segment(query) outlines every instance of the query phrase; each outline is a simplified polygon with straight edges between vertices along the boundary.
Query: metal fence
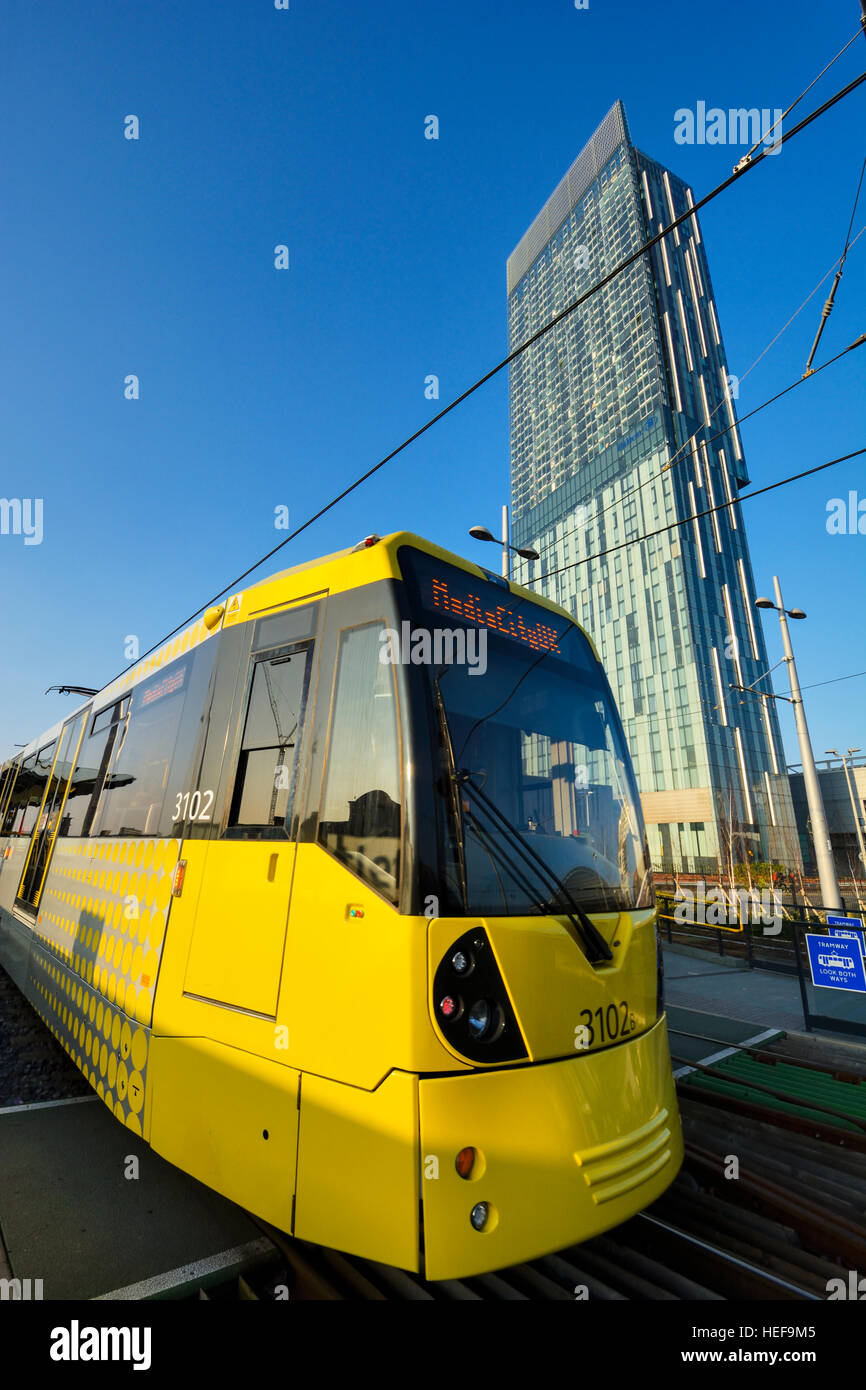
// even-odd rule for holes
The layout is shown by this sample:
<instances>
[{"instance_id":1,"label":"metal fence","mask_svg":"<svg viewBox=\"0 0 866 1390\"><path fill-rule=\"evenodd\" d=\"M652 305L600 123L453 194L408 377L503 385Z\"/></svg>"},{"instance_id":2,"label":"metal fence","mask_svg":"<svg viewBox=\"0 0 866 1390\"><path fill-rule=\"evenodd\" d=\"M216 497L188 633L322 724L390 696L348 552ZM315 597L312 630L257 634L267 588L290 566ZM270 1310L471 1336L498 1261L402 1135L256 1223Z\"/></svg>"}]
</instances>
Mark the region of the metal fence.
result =
<instances>
[{"instance_id":1,"label":"metal fence","mask_svg":"<svg viewBox=\"0 0 866 1390\"><path fill-rule=\"evenodd\" d=\"M839 929L827 926L827 915L834 916L836 909L814 908L785 909L779 915L757 912L745 893L729 897L726 905L715 899L682 900L669 893L657 893L660 933L667 942L709 950L720 957L743 961L747 968L775 971L797 977L806 1031L818 1028L866 1037L866 977L863 964L866 953L866 932L859 914L860 927L852 927L850 938L834 938L840 967L834 975L832 966L822 966L817 962L833 959L818 948L818 940ZM815 982L813 970L823 979L848 979L855 987ZM720 921L724 909L725 922Z\"/></svg>"}]
</instances>

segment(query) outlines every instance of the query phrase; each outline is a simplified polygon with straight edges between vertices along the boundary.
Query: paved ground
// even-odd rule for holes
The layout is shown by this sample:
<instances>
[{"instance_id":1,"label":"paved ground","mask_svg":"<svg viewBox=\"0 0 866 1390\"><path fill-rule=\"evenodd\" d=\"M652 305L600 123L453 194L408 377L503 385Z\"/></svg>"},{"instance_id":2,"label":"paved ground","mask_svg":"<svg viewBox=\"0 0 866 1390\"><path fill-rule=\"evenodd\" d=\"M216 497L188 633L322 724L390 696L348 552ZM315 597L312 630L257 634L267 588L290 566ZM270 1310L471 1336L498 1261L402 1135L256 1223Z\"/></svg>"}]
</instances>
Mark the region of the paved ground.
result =
<instances>
[{"instance_id":1,"label":"paved ground","mask_svg":"<svg viewBox=\"0 0 866 1390\"><path fill-rule=\"evenodd\" d=\"M800 989L796 976L761 969L749 970L731 962L715 958L708 952L698 956L684 953L676 947L664 943L665 999L669 1004L746 1021L762 1028L772 1027L799 1032L806 1031ZM862 1017L866 1011L866 996L853 996L847 991L816 990L807 984L811 1011L837 1015L845 1008L854 1009L854 1017ZM814 1030L820 1036L866 1044L862 1037L844 1032Z\"/></svg>"},{"instance_id":2,"label":"paved ground","mask_svg":"<svg viewBox=\"0 0 866 1390\"><path fill-rule=\"evenodd\" d=\"M666 1001L666 1016L672 1064L675 1076L686 1069L690 1063L699 1062L707 1065L725 1055L732 1055L731 1044L761 1047L785 1035L786 1030L775 1028L765 1028L748 1021L684 1008Z\"/></svg>"},{"instance_id":3,"label":"paved ground","mask_svg":"<svg viewBox=\"0 0 866 1390\"><path fill-rule=\"evenodd\" d=\"M44 1299L144 1296L161 1287L200 1279L214 1269L231 1270L268 1245L261 1232L238 1207L163 1160L121 1124L95 1096L0 1110L0 1230L13 1276L42 1280Z\"/></svg>"}]
</instances>

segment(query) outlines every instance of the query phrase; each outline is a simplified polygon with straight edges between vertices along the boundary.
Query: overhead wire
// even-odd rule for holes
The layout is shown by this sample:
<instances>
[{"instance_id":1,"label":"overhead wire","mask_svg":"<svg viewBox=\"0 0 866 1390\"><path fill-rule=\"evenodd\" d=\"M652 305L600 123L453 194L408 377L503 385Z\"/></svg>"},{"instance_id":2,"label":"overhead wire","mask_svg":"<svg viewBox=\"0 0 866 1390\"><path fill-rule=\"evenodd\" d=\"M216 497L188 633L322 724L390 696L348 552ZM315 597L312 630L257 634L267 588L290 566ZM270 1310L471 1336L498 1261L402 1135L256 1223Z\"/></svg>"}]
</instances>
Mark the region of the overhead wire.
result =
<instances>
[{"instance_id":1,"label":"overhead wire","mask_svg":"<svg viewBox=\"0 0 866 1390\"><path fill-rule=\"evenodd\" d=\"M823 307L820 321L806 365L803 375L805 377L812 374L812 364L825 327L834 306L836 292L842 276L846 259L849 251L850 239L866 166L866 156L864 156L859 178L847 234L844 247L829 295Z\"/></svg>"},{"instance_id":2,"label":"overhead wire","mask_svg":"<svg viewBox=\"0 0 866 1390\"><path fill-rule=\"evenodd\" d=\"M808 85L780 116L758 142L755 143L739 163L750 160L751 156L761 143L765 143L775 129L786 117L820 79L847 50L864 31L861 25L846 44Z\"/></svg>"},{"instance_id":3,"label":"overhead wire","mask_svg":"<svg viewBox=\"0 0 866 1390\"><path fill-rule=\"evenodd\" d=\"M810 689L829 684L836 683L850 679L866 676L866 670L860 672L838 677L808 685L801 686L801 689Z\"/></svg>"}]
</instances>

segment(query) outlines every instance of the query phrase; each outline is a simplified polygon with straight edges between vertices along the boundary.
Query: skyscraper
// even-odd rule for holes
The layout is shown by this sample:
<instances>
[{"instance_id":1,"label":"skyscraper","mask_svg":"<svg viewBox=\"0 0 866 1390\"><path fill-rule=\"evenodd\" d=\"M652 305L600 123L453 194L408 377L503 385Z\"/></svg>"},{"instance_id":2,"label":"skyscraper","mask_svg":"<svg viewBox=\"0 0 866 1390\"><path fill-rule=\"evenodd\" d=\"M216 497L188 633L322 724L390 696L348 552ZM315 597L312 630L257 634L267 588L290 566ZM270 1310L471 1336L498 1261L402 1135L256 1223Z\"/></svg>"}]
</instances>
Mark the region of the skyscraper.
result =
<instances>
[{"instance_id":1,"label":"skyscraper","mask_svg":"<svg viewBox=\"0 0 866 1390\"><path fill-rule=\"evenodd\" d=\"M510 370L513 543L539 549L541 562L520 562L519 578L566 607L594 638L613 686L636 767L653 862L670 868L711 873L741 861L780 860L792 869L801 862L775 704L729 688L754 684L769 668L763 636L753 608L755 589L738 490L749 481L734 409L738 385L729 372L701 232L695 214L517 358ZM616 102L507 260L509 347L518 346L640 245L694 204L687 184L632 146L621 101ZM661 529L728 502L734 505L672 529Z\"/></svg>"}]
</instances>

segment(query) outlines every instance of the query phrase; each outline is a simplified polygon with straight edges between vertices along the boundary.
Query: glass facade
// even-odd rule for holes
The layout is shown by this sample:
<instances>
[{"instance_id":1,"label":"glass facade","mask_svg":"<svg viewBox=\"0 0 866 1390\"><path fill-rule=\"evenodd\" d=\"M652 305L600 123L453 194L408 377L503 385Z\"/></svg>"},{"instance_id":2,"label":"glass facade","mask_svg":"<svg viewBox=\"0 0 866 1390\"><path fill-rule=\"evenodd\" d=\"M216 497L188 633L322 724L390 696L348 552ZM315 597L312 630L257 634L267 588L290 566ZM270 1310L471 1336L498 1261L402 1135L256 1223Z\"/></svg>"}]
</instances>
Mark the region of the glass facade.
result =
<instances>
[{"instance_id":1,"label":"glass facade","mask_svg":"<svg viewBox=\"0 0 866 1390\"><path fill-rule=\"evenodd\" d=\"M738 490L749 481L735 414L736 382L729 378L704 245L695 214L515 360L510 369L512 542L539 550L541 561L519 561L515 578L563 605L592 635L611 680L636 768L653 863L672 870L713 873L744 861L779 860L793 870L801 860L774 702L730 689L755 682L769 667L761 629L753 609L755 590ZM655 233L693 205L691 190L673 174L632 147L622 104L617 101L508 260L509 346L513 350ZM661 529L730 500L731 507L669 530Z\"/></svg>"}]
</instances>

